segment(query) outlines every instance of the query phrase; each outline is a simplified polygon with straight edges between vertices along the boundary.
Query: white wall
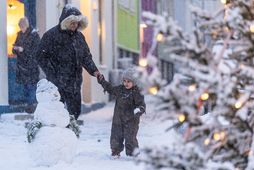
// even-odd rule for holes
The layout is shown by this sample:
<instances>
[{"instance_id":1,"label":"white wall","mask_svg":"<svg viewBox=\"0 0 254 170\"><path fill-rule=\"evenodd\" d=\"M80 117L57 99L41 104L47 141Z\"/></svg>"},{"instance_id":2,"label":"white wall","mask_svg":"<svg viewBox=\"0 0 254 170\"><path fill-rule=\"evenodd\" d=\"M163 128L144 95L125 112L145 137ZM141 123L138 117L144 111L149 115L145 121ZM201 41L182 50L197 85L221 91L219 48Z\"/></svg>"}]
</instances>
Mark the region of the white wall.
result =
<instances>
[{"instance_id":1,"label":"white wall","mask_svg":"<svg viewBox=\"0 0 254 170\"><path fill-rule=\"evenodd\" d=\"M64 0L37 0L36 5L37 24L37 29L38 27L40 36L42 36L46 31L55 26L58 24L62 9L64 6Z\"/></svg>"},{"instance_id":2,"label":"white wall","mask_svg":"<svg viewBox=\"0 0 254 170\"><path fill-rule=\"evenodd\" d=\"M111 0L108 0L107 3L104 3L103 10L104 10L103 17L103 55L104 55L103 59L103 63L109 70L113 69L113 65L114 47L114 31L113 33L114 25L114 17L112 12L114 7L113 5L112 7L112 3L115 3ZM105 2L104 0L103 2Z\"/></svg>"},{"instance_id":3,"label":"white wall","mask_svg":"<svg viewBox=\"0 0 254 170\"><path fill-rule=\"evenodd\" d=\"M7 12L6 5L7 7L6 1L1 1L0 10L0 20L2 25L1 26L2 30L0 32L0 72L0 105L8 105L8 66L7 47L7 29L6 31L7 25Z\"/></svg>"},{"instance_id":4,"label":"white wall","mask_svg":"<svg viewBox=\"0 0 254 170\"><path fill-rule=\"evenodd\" d=\"M87 16L88 20L88 26L83 32L85 36L91 52L93 56L93 60L102 74L104 74L106 79L108 79L108 73L111 68L112 70L112 60L113 52L112 39L113 35L112 30L112 1L108 0L106 4L105 1L102 1L102 10L103 14L102 21L102 28L101 32L102 36L102 56L103 60L102 63L99 63L99 37L98 33L99 23L98 25L99 17L99 7L98 0L86 0L88 1L80 0L73 0L70 2L76 4L74 5L80 4L80 9L83 15ZM88 103L92 102L105 102L108 100L108 96L103 93L103 89L101 87L97 82L96 78L91 76L84 70L83 74L82 97L84 102Z\"/></svg>"},{"instance_id":5,"label":"white wall","mask_svg":"<svg viewBox=\"0 0 254 170\"><path fill-rule=\"evenodd\" d=\"M185 0L174 0L174 19L177 21L178 25L184 29L186 28L186 13L188 9L187 9Z\"/></svg>"},{"instance_id":6,"label":"white wall","mask_svg":"<svg viewBox=\"0 0 254 170\"><path fill-rule=\"evenodd\" d=\"M114 36L113 35L113 27L114 27L113 23L113 19L112 12L115 9L112 9L112 3L114 3L110 0L106 1L102 0L102 27L101 31L102 41L102 61L101 65L98 66L101 73L105 75L105 79L108 80L109 71L113 69L113 55L114 51L113 40ZM93 82L92 91L93 100L96 101L108 101L108 95L104 94L102 89L99 84L99 88L96 80L95 82ZM99 42L98 41L97 47L99 53ZM99 34L95 31L98 29L95 29L94 34ZM95 10L94 8L93 11ZM99 8L97 11L98 12ZM98 39L99 40L99 36Z\"/></svg>"},{"instance_id":7,"label":"white wall","mask_svg":"<svg viewBox=\"0 0 254 170\"><path fill-rule=\"evenodd\" d=\"M83 32L91 52L93 56L93 60L102 74L104 74L106 79L108 79L108 71L113 68L112 63L113 50L112 39L113 35L112 30L112 9L112 4L111 6L113 0L109 0L106 2L102 0L103 4L102 33L103 38L102 39L102 51L103 61L100 66L99 59L99 45L98 26L99 28L98 19L99 10L98 5L98 0L69 0L68 2L77 7L81 11L83 15L87 16L88 20L88 26ZM37 18L40 35L57 24L64 4L64 0L37 0ZM84 70L83 73L82 96L82 101L87 103L94 102L104 102L108 100L108 96L104 94L102 88L97 82L96 78L91 76Z\"/></svg>"}]
</instances>

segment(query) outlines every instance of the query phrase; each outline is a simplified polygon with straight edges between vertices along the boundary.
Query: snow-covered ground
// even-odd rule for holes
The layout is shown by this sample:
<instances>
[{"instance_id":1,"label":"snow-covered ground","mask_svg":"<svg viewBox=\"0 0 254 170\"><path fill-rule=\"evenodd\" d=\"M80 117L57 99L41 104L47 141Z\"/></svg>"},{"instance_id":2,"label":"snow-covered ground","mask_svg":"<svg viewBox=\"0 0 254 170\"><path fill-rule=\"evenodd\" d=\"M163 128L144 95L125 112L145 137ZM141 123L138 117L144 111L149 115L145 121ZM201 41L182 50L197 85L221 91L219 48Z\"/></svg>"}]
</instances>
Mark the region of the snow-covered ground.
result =
<instances>
[{"instance_id":1,"label":"snow-covered ground","mask_svg":"<svg viewBox=\"0 0 254 170\"><path fill-rule=\"evenodd\" d=\"M79 119L84 120L84 124L81 128L82 132L78 142L78 148L77 153L72 163L70 164L64 162L60 162L55 165L49 167L41 166L39 167L35 165L29 153L29 144L26 139L26 129L23 121L15 121L13 118L15 114L5 114L1 116L0 123L0 170L121 170L129 170L131 169L140 170L144 169L143 165L138 165L130 158L126 156L124 150L121 154L121 159L112 160L110 157L111 153L109 143L112 116L114 104L110 103L103 108L85 115L81 115ZM168 145L168 142L173 139L175 135L173 131L165 133L165 129L169 126L169 122L162 122L158 119L154 119L155 114L153 110L154 106L151 98L146 98L147 108L147 114L142 117L138 137L140 148L147 146L161 145L162 144Z\"/></svg>"}]
</instances>

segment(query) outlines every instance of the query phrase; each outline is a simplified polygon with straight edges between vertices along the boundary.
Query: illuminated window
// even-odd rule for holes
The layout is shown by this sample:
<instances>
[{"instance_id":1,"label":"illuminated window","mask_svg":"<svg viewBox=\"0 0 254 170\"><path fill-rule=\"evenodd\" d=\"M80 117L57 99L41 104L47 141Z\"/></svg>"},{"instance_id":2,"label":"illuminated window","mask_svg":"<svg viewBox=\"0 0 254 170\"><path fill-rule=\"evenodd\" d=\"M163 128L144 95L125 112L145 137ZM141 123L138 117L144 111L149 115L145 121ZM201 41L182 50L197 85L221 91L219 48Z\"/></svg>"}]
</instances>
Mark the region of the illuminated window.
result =
<instances>
[{"instance_id":1,"label":"illuminated window","mask_svg":"<svg viewBox=\"0 0 254 170\"><path fill-rule=\"evenodd\" d=\"M17 0L7 0L7 32L8 50L8 56L10 56L10 58L13 54L12 53L12 48L15 41L16 40L17 32L20 30L18 24L20 18L24 17L24 4L20 2Z\"/></svg>"}]
</instances>

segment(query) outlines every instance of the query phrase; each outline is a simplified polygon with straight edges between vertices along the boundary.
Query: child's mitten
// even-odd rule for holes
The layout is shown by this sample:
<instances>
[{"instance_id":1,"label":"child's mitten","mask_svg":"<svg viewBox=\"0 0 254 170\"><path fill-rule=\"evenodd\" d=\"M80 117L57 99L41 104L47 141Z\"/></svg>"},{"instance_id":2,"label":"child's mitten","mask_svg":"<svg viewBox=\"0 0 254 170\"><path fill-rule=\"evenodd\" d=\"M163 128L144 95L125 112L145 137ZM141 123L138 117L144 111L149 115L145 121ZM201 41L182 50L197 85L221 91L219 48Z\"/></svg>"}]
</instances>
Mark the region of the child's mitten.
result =
<instances>
[{"instance_id":1,"label":"child's mitten","mask_svg":"<svg viewBox=\"0 0 254 170\"><path fill-rule=\"evenodd\" d=\"M140 117L142 114L143 113L140 108L135 108L134 111L134 116L136 117Z\"/></svg>"}]
</instances>

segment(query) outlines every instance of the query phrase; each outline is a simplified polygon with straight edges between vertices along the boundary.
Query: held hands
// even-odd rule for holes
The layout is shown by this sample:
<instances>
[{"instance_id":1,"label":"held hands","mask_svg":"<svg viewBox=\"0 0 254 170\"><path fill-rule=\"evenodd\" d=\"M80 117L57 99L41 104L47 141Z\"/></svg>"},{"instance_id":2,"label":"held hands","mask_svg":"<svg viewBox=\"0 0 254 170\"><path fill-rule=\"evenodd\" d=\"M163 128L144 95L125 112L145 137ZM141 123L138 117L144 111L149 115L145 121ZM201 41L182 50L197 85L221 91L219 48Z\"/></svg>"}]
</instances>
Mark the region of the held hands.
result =
<instances>
[{"instance_id":1,"label":"held hands","mask_svg":"<svg viewBox=\"0 0 254 170\"><path fill-rule=\"evenodd\" d=\"M104 76L98 71L97 70L94 74L97 79L98 83L101 84L104 80Z\"/></svg>"},{"instance_id":2,"label":"held hands","mask_svg":"<svg viewBox=\"0 0 254 170\"><path fill-rule=\"evenodd\" d=\"M96 71L93 73L96 78L99 78L97 77L101 75L102 74L98 71Z\"/></svg>"}]
</instances>

